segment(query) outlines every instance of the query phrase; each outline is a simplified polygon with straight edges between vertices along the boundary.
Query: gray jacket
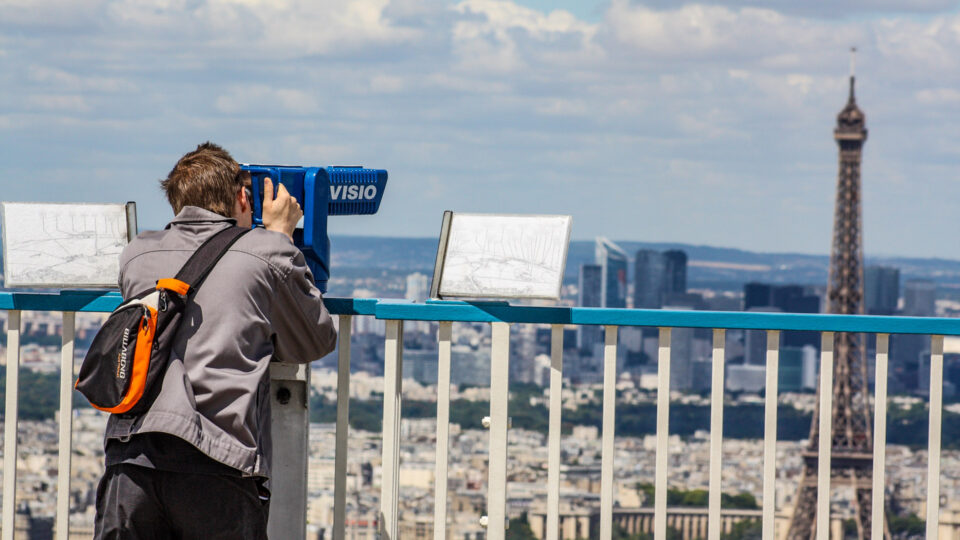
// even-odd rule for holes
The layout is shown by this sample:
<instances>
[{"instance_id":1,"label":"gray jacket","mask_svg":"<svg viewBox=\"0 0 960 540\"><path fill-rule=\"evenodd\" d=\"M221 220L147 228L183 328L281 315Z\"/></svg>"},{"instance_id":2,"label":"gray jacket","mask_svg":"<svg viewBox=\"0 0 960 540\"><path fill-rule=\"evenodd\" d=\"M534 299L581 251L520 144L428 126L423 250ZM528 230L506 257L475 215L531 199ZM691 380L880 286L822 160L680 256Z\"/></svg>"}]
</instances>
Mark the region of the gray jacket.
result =
<instances>
[{"instance_id":1,"label":"gray jacket","mask_svg":"<svg viewBox=\"0 0 960 540\"><path fill-rule=\"evenodd\" d=\"M333 351L337 334L301 252L284 234L257 228L239 239L216 265L185 310L158 397L147 412L133 419L111 414L104 437L125 440L135 433L162 432L182 438L210 457L248 475L269 477L271 454L270 434L269 363L272 359L300 363L313 361ZM158 278L173 277L202 242L235 221L200 208L187 205L163 231L143 232L121 254L119 283L124 299L154 287Z\"/></svg>"}]
</instances>

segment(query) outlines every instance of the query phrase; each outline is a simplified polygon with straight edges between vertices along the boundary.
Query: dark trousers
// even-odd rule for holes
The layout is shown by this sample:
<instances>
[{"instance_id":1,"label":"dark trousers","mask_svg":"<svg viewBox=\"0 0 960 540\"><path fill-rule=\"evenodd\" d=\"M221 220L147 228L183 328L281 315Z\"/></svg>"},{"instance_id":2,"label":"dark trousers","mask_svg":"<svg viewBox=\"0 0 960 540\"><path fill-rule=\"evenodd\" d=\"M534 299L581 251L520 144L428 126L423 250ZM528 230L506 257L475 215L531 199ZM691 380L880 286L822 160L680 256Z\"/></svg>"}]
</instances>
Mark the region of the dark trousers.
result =
<instances>
[{"instance_id":1,"label":"dark trousers","mask_svg":"<svg viewBox=\"0 0 960 540\"><path fill-rule=\"evenodd\" d=\"M228 540L267 540L268 502L260 500L256 479L220 475L171 472L125 464L109 466L98 487L96 505L95 540Z\"/></svg>"}]
</instances>

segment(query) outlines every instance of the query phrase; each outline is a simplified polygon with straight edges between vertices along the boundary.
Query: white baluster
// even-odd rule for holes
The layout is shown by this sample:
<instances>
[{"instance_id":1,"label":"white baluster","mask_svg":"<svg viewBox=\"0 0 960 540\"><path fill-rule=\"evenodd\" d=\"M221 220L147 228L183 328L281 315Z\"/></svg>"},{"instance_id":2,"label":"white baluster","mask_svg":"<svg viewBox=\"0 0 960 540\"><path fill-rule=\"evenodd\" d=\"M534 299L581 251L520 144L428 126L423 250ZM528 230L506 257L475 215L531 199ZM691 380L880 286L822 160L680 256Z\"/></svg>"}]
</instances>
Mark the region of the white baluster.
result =
<instances>
[{"instance_id":1,"label":"white baluster","mask_svg":"<svg viewBox=\"0 0 960 540\"><path fill-rule=\"evenodd\" d=\"M562 374L563 352L563 325L553 324L551 330L551 349L550 394L548 459L547 510L546 533L546 540L559 540L559 503L560 469L561 422L562 404Z\"/></svg>"},{"instance_id":2,"label":"white baluster","mask_svg":"<svg viewBox=\"0 0 960 540\"><path fill-rule=\"evenodd\" d=\"M614 490L615 428L616 380L617 342L618 326L605 326L604 358L602 428L601 471L600 539L611 540L613 531L612 522Z\"/></svg>"},{"instance_id":3,"label":"white baluster","mask_svg":"<svg viewBox=\"0 0 960 540\"><path fill-rule=\"evenodd\" d=\"M774 540L775 530L775 496L777 421L779 349L780 332L776 330L767 330L767 337L765 404L763 488L762 525L762 540Z\"/></svg>"},{"instance_id":4,"label":"white baluster","mask_svg":"<svg viewBox=\"0 0 960 540\"><path fill-rule=\"evenodd\" d=\"M436 447L435 491L434 540L446 540L447 494L448 478L450 392L452 323L448 321L439 322L438 335L438 377L437 381L438 389L437 408Z\"/></svg>"},{"instance_id":5,"label":"white baluster","mask_svg":"<svg viewBox=\"0 0 960 540\"><path fill-rule=\"evenodd\" d=\"M713 345L711 399L710 450L708 516L708 540L720 540L721 535L720 524L722 468L722 458L724 389L725 329L713 329Z\"/></svg>"},{"instance_id":6,"label":"white baluster","mask_svg":"<svg viewBox=\"0 0 960 540\"><path fill-rule=\"evenodd\" d=\"M75 323L75 312L62 312L62 338L60 380L60 399L58 452L57 509L55 530L57 540L67 540L69 536L69 524L72 441L72 400L74 388L73 382Z\"/></svg>"},{"instance_id":7,"label":"white baluster","mask_svg":"<svg viewBox=\"0 0 960 540\"><path fill-rule=\"evenodd\" d=\"M339 315L338 342L338 363L337 406L335 444L335 471L334 486L335 490L333 540L345 540L347 486L346 485L349 445L350 360L351 352L352 315Z\"/></svg>"}]
</instances>

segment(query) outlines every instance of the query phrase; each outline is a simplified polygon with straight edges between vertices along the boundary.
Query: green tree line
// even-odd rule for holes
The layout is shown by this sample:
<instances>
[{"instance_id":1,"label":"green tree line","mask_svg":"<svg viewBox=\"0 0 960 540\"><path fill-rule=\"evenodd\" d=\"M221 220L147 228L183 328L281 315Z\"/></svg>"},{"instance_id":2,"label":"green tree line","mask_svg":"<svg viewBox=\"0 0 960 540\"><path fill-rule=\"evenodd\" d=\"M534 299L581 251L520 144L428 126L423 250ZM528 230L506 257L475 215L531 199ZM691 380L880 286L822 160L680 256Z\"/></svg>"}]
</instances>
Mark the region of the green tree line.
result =
<instances>
[{"instance_id":1,"label":"green tree line","mask_svg":"<svg viewBox=\"0 0 960 540\"><path fill-rule=\"evenodd\" d=\"M919 447L926 446L928 413L925 404L908 408L890 407L888 411L888 443ZM764 411L762 405L742 404L724 406L724 437L731 439L763 439ZM656 405L652 403L617 404L615 429L618 436L642 436L656 434ZM509 411L513 426L546 434L548 429L549 410L543 405L531 406L529 400L531 393L525 389L518 392L511 392ZM709 430L710 406L678 403L670 405L670 434L689 436L700 430ZM777 436L779 440L805 440L809 435L812 414L800 411L789 405L778 406ZM365 401L350 399L350 425L355 428L376 432L381 431L382 415L382 396ZM453 400L450 407L450 420L466 429L481 429L481 418L489 415L489 403L485 401ZM595 402L575 409L564 409L562 415L562 432L569 433L574 426L602 426L602 405ZM942 438L944 448L960 448L960 414L943 411ZM311 398L311 422L334 422L336 418L336 404L315 394ZM436 403L404 399L402 406L403 418L431 418L436 416Z\"/></svg>"},{"instance_id":2,"label":"green tree line","mask_svg":"<svg viewBox=\"0 0 960 540\"><path fill-rule=\"evenodd\" d=\"M59 408L59 371L51 373L41 373L21 368L19 375L18 415L20 419L31 420L44 420L53 419ZM6 366L0 366L0 403L5 403L6 395ZM89 407L88 403L78 392L73 391L73 407Z\"/></svg>"},{"instance_id":3,"label":"green tree line","mask_svg":"<svg viewBox=\"0 0 960 540\"><path fill-rule=\"evenodd\" d=\"M669 488L667 492L667 505L671 507L708 507L708 491L703 489L685 490ZM735 495L721 493L721 508L754 510L760 508L754 496L746 491ZM654 485L649 483L641 483L636 486L645 496L643 507L653 507L656 498Z\"/></svg>"}]
</instances>

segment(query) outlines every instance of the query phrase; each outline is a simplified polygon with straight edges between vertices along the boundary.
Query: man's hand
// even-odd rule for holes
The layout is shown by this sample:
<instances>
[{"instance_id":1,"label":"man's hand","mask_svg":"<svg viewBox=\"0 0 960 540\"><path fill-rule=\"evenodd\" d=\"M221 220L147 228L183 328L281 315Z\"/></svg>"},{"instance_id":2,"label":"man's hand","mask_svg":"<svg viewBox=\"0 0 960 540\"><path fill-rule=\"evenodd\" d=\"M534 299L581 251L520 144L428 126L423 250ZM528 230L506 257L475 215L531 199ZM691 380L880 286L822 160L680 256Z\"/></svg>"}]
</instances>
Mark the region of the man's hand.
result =
<instances>
[{"instance_id":1,"label":"man's hand","mask_svg":"<svg viewBox=\"0 0 960 540\"><path fill-rule=\"evenodd\" d=\"M292 239L292 235L297 223L303 215L302 209L296 199L289 194L284 185L280 185L275 199L272 181L268 176L264 181L264 196L262 217L265 229L277 232L282 232Z\"/></svg>"}]
</instances>

